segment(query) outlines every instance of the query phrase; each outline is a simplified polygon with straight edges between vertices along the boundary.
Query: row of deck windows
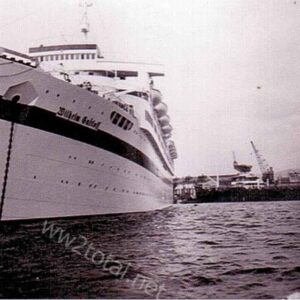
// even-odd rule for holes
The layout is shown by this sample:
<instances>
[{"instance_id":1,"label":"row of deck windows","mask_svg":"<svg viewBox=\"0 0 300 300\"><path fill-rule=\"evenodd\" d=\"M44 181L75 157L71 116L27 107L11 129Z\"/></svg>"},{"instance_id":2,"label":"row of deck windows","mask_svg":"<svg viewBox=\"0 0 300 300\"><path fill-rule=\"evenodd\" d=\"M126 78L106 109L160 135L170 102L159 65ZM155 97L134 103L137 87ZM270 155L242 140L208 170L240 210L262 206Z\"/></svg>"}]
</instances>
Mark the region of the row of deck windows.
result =
<instances>
[{"instance_id":1,"label":"row of deck windows","mask_svg":"<svg viewBox=\"0 0 300 300\"><path fill-rule=\"evenodd\" d=\"M78 60L91 59L95 59L96 55L97 54L89 53L85 53L87 54L81 53L83 54L63 54L49 55L39 56L38 59L40 62L44 61L48 61L65 60Z\"/></svg>"}]
</instances>

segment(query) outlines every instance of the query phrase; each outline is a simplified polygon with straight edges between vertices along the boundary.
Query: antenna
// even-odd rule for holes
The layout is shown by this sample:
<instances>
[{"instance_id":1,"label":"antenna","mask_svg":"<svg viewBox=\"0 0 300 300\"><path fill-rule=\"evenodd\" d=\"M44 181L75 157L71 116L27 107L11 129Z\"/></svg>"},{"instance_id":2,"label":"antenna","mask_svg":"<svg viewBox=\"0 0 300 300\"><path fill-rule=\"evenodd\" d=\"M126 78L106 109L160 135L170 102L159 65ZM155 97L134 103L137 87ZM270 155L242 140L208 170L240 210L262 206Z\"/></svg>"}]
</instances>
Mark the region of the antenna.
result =
<instances>
[{"instance_id":1,"label":"antenna","mask_svg":"<svg viewBox=\"0 0 300 300\"><path fill-rule=\"evenodd\" d=\"M80 5L78 6L83 7L83 13L82 20L81 31L84 35L86 39L87 37L87 35L90 30L89 30L88 13L88 8L92 6L94 4L87 2L89 1L81 1Z\"/></svg>"},{"instance_id":2,"label":"antenna","mask_svg":"<svg viewBox=\"0 0 300 300\"><path fill-rule=\"evenodd\" d=\"M233 156L233 161L236 162L237 162L236 159L235 152L234 151L232 152Z\"/></svg>"}]
</instances>

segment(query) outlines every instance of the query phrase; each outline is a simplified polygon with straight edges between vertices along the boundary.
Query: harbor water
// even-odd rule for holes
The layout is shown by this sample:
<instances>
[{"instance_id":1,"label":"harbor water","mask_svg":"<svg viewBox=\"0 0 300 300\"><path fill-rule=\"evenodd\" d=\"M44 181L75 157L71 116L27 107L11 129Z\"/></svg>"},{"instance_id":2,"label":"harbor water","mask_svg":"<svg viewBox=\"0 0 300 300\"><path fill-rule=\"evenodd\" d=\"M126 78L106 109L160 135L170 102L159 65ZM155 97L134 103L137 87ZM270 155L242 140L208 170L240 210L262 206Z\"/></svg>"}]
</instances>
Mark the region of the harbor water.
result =
<instances>
[{"instance_id":1,"label":"harbor water","mask_svg":"<svg viewBox=\"0 0 300 300\"><path fill-rule=\"evenodd\" d=\"M34 298L189 298L278 298L282 299L300 290L300 201L280 201L276 202L219 203L175 205L160 211L64 220L44 220L1 224L0 277L0 297L9 298L21 297Z\"/></svg>"}]
</instances>

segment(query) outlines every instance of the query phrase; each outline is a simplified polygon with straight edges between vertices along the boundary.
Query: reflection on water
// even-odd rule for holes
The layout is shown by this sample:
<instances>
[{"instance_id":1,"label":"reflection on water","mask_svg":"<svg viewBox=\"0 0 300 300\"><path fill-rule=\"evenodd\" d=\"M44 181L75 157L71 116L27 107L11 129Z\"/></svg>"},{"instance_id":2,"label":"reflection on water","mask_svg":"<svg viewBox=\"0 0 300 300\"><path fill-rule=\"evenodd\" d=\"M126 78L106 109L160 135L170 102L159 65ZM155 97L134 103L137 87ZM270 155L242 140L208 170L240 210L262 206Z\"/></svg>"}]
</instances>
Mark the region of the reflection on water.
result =
<instances>
[{"instance_id":1,"label":"reflection on water","mask_svg":"<svg viewBox=\"0 0 300 300\"><path fill-rule=\"evenodd\" d=\"M73 220L48 221L68 234L70 238L86 237L86 247L91 246L107 256L111 255L111 261L104 270L103 265L97 265L85 257L83 250L81 255L65 245L65 240L59 243L57 236L50 239L49 232L42 234L44 220L22 223L7 223L1 226L0 279L0 297L80 297L89 298L153 298L153 294L145 292L145 283L133 281L138 277L151 279L161 289L160 298L284 298L296 291L300 284L300 216L299 212L300 202L221 203L181 205L176 205L161 211L85 218ZM124 277L118 276L107 268L119 261L124 270L125 266L129 266Z\"/></svg>"}]
</instances>

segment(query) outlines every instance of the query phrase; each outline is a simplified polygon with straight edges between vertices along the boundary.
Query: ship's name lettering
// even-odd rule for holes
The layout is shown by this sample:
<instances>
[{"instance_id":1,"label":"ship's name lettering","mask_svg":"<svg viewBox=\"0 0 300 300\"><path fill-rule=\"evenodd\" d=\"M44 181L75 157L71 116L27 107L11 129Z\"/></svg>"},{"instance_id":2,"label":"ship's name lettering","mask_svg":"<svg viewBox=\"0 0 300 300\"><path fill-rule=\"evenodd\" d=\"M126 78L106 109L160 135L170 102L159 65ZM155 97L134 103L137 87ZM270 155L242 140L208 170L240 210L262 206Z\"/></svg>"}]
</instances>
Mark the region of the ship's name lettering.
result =
<instances>
[{"instance_id":1,"label":"ship's name lettering","mask_svg":"<svg viewBox=\"0 0 300 300\"><path fill-rule=\"evenodd\" d=\"M80 123L88 127L90 127L96 130L98 129L101 123L99 120L98 122L92 118L87 116L83 116L83 117L77 113L67 109L63 107L59 107L59 109L57 113L57 115L63 118Z\"/></svg>"}]
</instances>

